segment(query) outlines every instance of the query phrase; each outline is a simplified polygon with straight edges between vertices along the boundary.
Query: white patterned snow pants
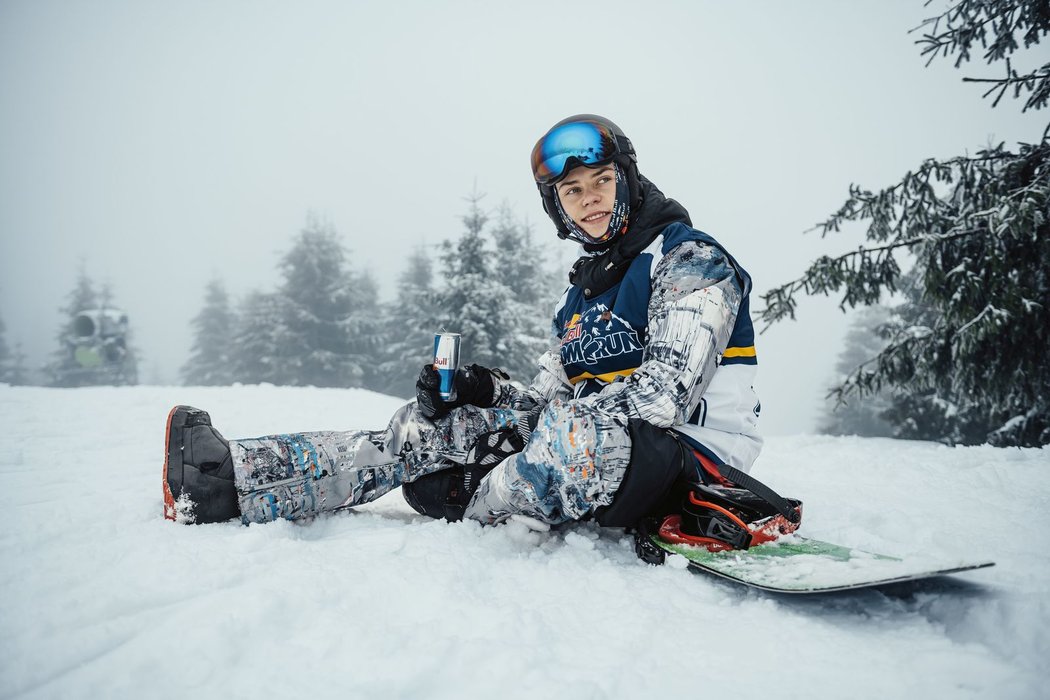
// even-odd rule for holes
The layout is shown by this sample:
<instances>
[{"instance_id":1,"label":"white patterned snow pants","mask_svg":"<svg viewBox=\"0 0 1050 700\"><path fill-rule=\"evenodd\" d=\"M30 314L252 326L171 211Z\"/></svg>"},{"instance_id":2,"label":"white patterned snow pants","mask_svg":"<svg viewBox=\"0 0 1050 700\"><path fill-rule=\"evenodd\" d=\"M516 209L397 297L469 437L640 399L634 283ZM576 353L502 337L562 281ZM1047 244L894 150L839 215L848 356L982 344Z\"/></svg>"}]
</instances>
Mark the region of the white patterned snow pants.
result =
<instances>
[{"instance_id":1,"label":"white patterned snow pants","mask_svg":"<svg viewBox=\"0 0 1050 700\"><path fill-rule=\"evenodd\" d=\"M464 462L469 449L481 434L527 423L528 414L505 409L464 406L433 422L424 418L413 401L396 411L385 431L332 431L278 435L230 441L242 520L246 523L268 522L280 518L297 519L370 502L405 483ZM508 458L494 468L482 482L466 511L466 516L491 525L518 513L552 524L581 518L610 502L626 471L631 451L626 418L604 413L574 401L554 401L543 409L524 451Z\"/></svg>"}]
</instances>

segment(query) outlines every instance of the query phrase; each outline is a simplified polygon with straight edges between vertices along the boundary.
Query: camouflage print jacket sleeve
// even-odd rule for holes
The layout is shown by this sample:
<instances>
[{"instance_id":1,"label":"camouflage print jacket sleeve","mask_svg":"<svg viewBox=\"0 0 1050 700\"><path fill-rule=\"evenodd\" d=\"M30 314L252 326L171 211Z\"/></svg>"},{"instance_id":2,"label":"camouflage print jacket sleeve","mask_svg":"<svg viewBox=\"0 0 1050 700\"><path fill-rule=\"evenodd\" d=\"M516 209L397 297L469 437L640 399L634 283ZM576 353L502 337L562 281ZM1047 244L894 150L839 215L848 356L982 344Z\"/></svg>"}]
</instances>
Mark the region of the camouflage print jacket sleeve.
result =
<instances>
[{"instance_id":1,"label":"camouflage print jacket sleeve","mask_svg":"<svg viewBox=\"0 0 1050 700\"><path fill-rule=\"evenodd\" d=\"M555 337L555 345L542 354L538 362L540 369L526 390L508 380L495 377L494 406L521 411L527 411L544 406L556 397L571 397L571 387L562 366Z\"/></svg>"},{"instance_id":2,"label":"camouflage print jacket sleeve","mask_svg":"<svg viewBox=\"0 0 1050 700\"><path fill-rule=\"evenodd\" d=\"M648 309L649 323L643 347L641 365L623 381L617 381L584 399L601 409L643 419L658 427L670 427L684 424L699 403L728 344L741 303L742 289L736 270L721 250L699 241L685 241L676 246L655 263Z\"/></svg>"}]
</instances>

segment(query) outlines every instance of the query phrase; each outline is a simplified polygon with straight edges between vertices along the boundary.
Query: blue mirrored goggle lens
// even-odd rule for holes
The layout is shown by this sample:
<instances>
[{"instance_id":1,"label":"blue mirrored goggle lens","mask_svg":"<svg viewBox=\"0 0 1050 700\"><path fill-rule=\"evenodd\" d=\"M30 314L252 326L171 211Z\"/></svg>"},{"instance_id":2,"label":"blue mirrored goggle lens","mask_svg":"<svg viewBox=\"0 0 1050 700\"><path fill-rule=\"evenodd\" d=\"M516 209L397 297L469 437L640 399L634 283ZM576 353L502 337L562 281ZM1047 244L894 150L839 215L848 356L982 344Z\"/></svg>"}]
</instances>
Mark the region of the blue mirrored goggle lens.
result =
<instances>
[{"instance_id":1,"label":"blue mirrored goggle lens","mask_svg":"<svg viewBox=\"0 0 1050 700\"><path fill-rule=\"evenodd\" d=\"M572 122L558 127L547 134L535 148L532 154L532 166L535 180L541 184L549 184L563 176L570 159L574 159L580 164L587 165L596 164L610 159L618 152L615 136L606 126L590 122Z\"/></svg>"}]
</instances>

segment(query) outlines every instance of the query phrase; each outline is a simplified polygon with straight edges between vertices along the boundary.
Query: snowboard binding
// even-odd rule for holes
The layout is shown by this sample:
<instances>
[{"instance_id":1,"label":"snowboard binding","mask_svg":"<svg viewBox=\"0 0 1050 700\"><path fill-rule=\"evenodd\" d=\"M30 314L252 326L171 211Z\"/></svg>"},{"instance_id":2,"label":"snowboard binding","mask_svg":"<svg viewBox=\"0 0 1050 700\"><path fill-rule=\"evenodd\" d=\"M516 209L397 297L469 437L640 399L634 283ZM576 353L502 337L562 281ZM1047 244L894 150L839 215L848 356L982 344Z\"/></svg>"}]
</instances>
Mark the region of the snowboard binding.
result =
<instances>
[{"instance_id":1,"label":"snowboard binding","mask_svg":"<svg viewBox=\"0 0 1050 700\"><path fill-rule=\"evenodd\" d=\"M796 531L801 521L802 503L794 499L783 499L788 507L785 513L748 489L695 484L686 496L681 513L665 516L657 534L662 540L674 543L701 546L713 551L722 551L730 549L744 549L777 539L781 536Z\"/></svg>"},{"instance_id":2,"label":"snowboard binding","mask_svg":"<svg viewBox=\"0 0 1050 700\"><path fill-rule=\"evenodd\" d=\"M784 498L755 478L728 465L718 465L698 453L702 481L690 483L679 513L644 520L635 529L635 553L644 561L655 564L662 563L667 553L651 539L655 537L664 542L704 547L710 551L742 550L777 539L798 529L802 516L802 501Z\"/></svg>"}]
</instances>

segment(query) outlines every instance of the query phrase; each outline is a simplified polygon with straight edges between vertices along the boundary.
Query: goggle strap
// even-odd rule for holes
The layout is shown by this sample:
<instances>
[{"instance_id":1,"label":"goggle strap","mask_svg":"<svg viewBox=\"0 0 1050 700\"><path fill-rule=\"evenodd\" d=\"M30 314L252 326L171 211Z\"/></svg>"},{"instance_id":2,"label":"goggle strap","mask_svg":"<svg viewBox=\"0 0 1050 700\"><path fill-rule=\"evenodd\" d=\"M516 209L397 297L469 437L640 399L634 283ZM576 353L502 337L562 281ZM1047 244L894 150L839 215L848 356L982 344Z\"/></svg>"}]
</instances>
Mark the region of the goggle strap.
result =
<instances>
[{"instance_id":1,"label":"goggle strap","mask_svg":"<svg viewBox=\"0 0 1050 700\"><path fill-rule=\"evenodd\" d=\"M625 136L618 134L614 134L619 153L632 156L636 156L635 151L630 139Z\"/></svg>"}]
</instances>

